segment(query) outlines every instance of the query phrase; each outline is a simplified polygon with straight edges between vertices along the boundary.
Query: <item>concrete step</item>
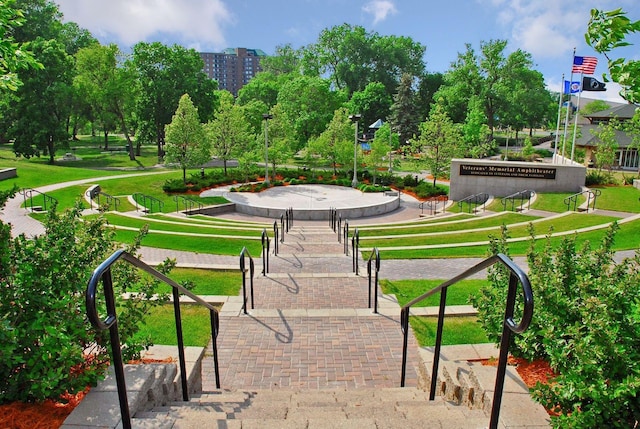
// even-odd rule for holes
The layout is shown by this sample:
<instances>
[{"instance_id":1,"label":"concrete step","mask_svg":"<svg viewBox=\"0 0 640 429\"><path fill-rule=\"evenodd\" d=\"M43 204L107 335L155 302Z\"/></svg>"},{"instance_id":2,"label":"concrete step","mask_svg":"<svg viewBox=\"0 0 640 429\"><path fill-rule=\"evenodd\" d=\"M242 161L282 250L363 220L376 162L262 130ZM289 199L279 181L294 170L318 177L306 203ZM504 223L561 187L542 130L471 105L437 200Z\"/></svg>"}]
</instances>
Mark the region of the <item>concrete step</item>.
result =
<instances>
[{"instance_id":1,"label":"concrete step","mask_svg":"<svg viewBox=\"0 0 640 429\"><path fill-rule=\"evenodd\" d=\"M219 427L232 428L372 428L485 428L489 418L480 410L471 410L453 405L440 398L429 402L427 392L414 388L386 388L382 389L367 389L354 391L338 389L309 392L294 390L226 390L194 396L189 403L177 402L136 414L134 421L134 428L162 427L185 428ZM175 426L169 426L171 419Z\"/></svg>"}]
</instances>

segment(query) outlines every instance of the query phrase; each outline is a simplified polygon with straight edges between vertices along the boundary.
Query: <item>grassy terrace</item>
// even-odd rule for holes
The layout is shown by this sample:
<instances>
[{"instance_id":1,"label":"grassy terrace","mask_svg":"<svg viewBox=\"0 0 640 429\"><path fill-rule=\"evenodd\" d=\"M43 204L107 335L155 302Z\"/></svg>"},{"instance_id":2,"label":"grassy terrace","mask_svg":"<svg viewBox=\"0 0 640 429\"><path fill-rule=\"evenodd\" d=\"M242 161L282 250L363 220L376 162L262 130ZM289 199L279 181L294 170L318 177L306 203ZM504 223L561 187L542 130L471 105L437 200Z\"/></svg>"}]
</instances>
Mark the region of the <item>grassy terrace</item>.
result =
<instances>
[{"instance_id":1,"label":"grassy terrace","mask_svg":"<svg viewBox=\"0 0 640 429\"><path fill-rule=\"evenodd\" d=\"M404 250L385 249L380 252L382 259L416 259L439 258L478 257L485 257L488 253L488 245L485 243L467 246L459 242L458 246L446 247L423 248ZM640 248L640 218L627 222L622 222L613 247L614 250L631 250ZM600 229L576 234L576 242L579 247L588 241L595 243L601 241L609 224L602 224ZM531 240L521 240L509 243L509 252L511 256L524 256L531 245ZM557 235L549 238L553 247L558 247L563 237ZM541 248L541 240L546 238L539 235L536 239L536 247Z\"/></svg>"},{"instance_id":2,"label":"grassy terrace","mask_svg":"<svg viewBox=\"0 0 640 429\"><path fill-rule=\"evenodd\" d=\"M376 237L361 238L360 242L361 246L385 248L415 246L443 245L480 242L489 240L491 236L496 236L500 235L501 225L480 230L471 228L446 232L416 234L390 238ZM558 217L538 219L531 222L520 223L508 226L510 238L529 237L530 224L533 225L536 235L543 235L552 230L556 233L600 225L606 225L618 219L614 217L589 214L570 213Z\"/></svg>"},{"instance_id":3,"label":"grassy terrace","mask_svg":"<svg viewBox=\"0 0 640 429\"><path fill-rule=\"evenodd\" d=\"M257 227L250 227L237 226L230 224L225 226L217 225L208 225L200 223L196 224L189 222L187 218L182 221L178 220L158 219L140 218L112 213L107 213L104 216L112 226L139 229L148 224L150 230L155 231L169 232L182 234L199 235L248 237L253 237L259 239L263 228Z\"/></svg>"},{"instance_id":4,"label":"grassy terrace","mask_svg":"<svg viewBox=\"0 0 640 429\"><path fill-rule=\"evenodd\" d=\"M452 220L431 223L426 225L422 224L406 225L399 226L395 225L381 225L374 228L364 229L358 228L361 240L365 238L372 237L403 235L431 234L444 232L463 231L484 228L498 227L504 224L525 223L538 219L538 217L510 212L503 212L497 214L479 218L477 217L464 217L460 219L457 217Z\"/></svg>"}]
</instances>

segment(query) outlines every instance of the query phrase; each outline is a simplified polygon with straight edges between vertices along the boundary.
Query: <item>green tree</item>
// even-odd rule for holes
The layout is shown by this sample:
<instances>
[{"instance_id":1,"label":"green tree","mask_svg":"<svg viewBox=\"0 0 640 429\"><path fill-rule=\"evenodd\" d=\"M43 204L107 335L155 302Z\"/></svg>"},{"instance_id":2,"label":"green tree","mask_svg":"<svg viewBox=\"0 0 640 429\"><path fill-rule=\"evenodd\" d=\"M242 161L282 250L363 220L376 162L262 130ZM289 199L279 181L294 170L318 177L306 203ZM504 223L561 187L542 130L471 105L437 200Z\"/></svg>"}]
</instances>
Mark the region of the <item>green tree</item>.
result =
<instances>
[{"instance_id":1,"label":"green tree","mask_svg":"<svg viewBox=\"0 0 640 429\"><path fill-rule=\"evenodd\" d=\"M594 100L587 103L583 106L580 107L579 113L583 116L587 116L593 113L602 111L610 109L610 105L606 101L602 100Z\"/></svg>"},{"instance_id":2,"label":"green tree","mask_svg":"<svg viewBox=\"0 0 640 429\"><path fill-rule=\"evenodd\" d=\"M371 82L361 91L357 91L353 93L349 102L349 110L352 112L357 112L362 115L360 123L365 127L373 123L380 118L387 118L390 113L390 109L393 102L392 96L387 93L383 84L379 82Z\"/></svg>"},{"instance_id":3,"label":"green tree","mask_svg":"<svg viewBox=\"0 0 640 429\"><path fill-rule=\"evenodd\" d=\"M591 16L585 36L586 42L598 52L605 55L608 60L609 77L604 75L605 81L611 80L620 84L622 88L620 95L630 103L640 103L640 60L609 56L614 52L631 44L627 39L633 34L640 32L640 21L631 21L622 9L607 11L592 9Z\"/></svg>"},{"instance_id":4,"label":"green tree","mask_svg":"<svg viewBox=\"0 0 640 429\"><path fill-rule=\"evenodd\" d=\"M31 43L31 47L37 60L44 65L44 69L27 69L20 72L19 76L23 83L16 93L16 97L11 106L13 122L9 132L14 139L13 149L16 155L27 157L38 156L42 153L49 156L49 163L53 165L55 158L55 153L58 148L68 148L68 141L67 122L70 112L68 100L72 91L73 67L73 59L66 53L62 44L54 40L37 39Z\"/></svg>"},{"instance_id":5,"label":"green tree","mask_svg":"<svg viewBox=\"0 0 640 429\"><path fill-rule=\"evenodd\" d=\"M250 142L256 138L249 132L248 123L245 119L242 107L234 103L233 95L227 91L219 91L220 106L215 114L215 118L205 125L205 131L210 142L213 154L223 161L225 177L227 174L227 163L232 157L236 157L248 147Z\"/></svg>"},{"instance_id":6,"label":"green tree","mask_svg":"<svg viewBox=\"0 0 640 429\"><path fill-rule=\"evenodd\" d=\"M294 133L291 122L287 114L285 113L280 104L271 109L272 119L268 121L264 121L264 126L268 126L268 158L273 170L271 174L275 177L277 173L277 166L283 164L288 161L295 152L294 146L291 142L291 137ZM261 136L264 137L264 130ZM259 136L257 140L261 140ZM264 149L262 153L264 156Z\"/></svg>"},{"instance_id":7,"label":"green tree","mask_svg":"<svg viewBox=\"0 0 640 429\"><path fill-rule=\"evenodd\" d=\"M333 169L333 174L337 175L338 164L341 164L347 168L353 163L353 153L354 135L353 126L349 118L349 111L345 108L340 108L335 111L332 119L325 130L316 138L310 141L308 150L311 155L316 155L330 162Z\"/></svg>"},{"instance_id":8,"label":"green tree","mask_svg":"<svg viewBox=\"0 0 640 429\"><path fill-rule=\"evenodd\" d=\"M597 138L597 147L594 152L595 160L595 165L599 172L604 168L606 168L610 171L616 159L616 153L619 147L617 140L616 132L620 129L620 122L612 118L607 124L600 124L595 130L591 130L591 134Z\"/></svg>"},{"instance_id":9,"label":"green tree","mask_svg":"<svg viewBox=\"0 0 640 429\"><path fill-rule=\"evenodd\" d=\"M165 141L165 127L171 120L173 114L176 110L180 97L184 94L190 94L193 104L197 107L201 123L205 123L211 118L216 104L214 92L218 84L207 77L203 70L203 61L195 50L175 45L170 48L158 42L150 43L140 42L133 47L133 54L127 65L136 78L137 86L135 113L137 120L137 143L153 143L157 144L159 160L163 157L162 148Z\"/></svg>"},{"instance_id":10,"label":"green tree","mask_svg":"<svg viewBox=\"0 0 640 429\"><path fill-rule=\"evenodd\" d=\"M393 94L400 81L402 74L406 73L415 77L420 76L424 70L423 56L426 48L408 37L392 36L382 36L376 32L370 33L360 26L353 26L346 23L322 30L316 43L305 48L302 61L304 73L319 76L328 75L331 82L337 89L346 89L349 94L363 90L369 82L381 82L385 87L388 94Z\"/></svg>"},{"instance_id":11,"label":"green tree","mask_svg":"<svg viewBox=\"0 0 640 429\"><path fill-rule=\"evenodd\" d=\"M260 101L267 106L267 109L272 108L277 102L278 95L283 85L288 81L293 79L296 75L279 75L265 71L259 73L238 91L237 103L244 106L252 101Z\"/></svg>"},{"instance_id":12,"label":"green tree","mask_svg":"<svg viewBox=\"0 0 640 429\"><path fill-rule=\"evenodd\" d=\"M261 59L260 64L263 71L276 75L296 74L300 73L301 66L302 50L297 50L292 47L290 43L285 45L277 46L274 54Z\"/></svg>"},{"instance_id":13,"label":"green tree","mask_svg":"<svg viewBox=\"0 0 640 429\"><path fill-rule=\"evenodd\" d=\"M474 158L481 158L489 155L495 148L495 141L489 141L490 131L480 104L477 98L470 100L466 118L462 127L462 131L465 143L469 149L467 154Z\"/></svg>"},{"instance_id":14,"label":"green tree","mask_svg":"<svg viewBox=\"0 0 640 429\"><path fill-rule=\"evenodd\" d=\"M193 104L188 94L184 94L179 101L178 107L172 120L166 127L166 162L179 164L183 172L183 180L186 184L186 169L198 166L205 163L210 160L210 142L206 135L198 115L198 110Z\"/></svg>"},{"instance_id":15,"label":"green tree","mask_svg":"<svg viewBox=\"0 0 640 429\"><path fill-rule=\"evenodd\" d=\"M413 85L413 77L408 74L404 74L397 89L397 93L393 97L393 102L389 119L391 123L392 129L396 131L399 135L400 145L405 146L413 136L417 133L420 120L418 113Z\"/></svg>"},{"instance_id":16,"label":"green tree","mask_svg":"<svg viewBox=\"0 0 640 429\"><path fill-rule=\"evenodd\" d=\"M422 160L424 161L433 177L433 185L435 188L437 178L449 176L451 161L452 158L460 156L464 153L463 136L459 126L453 123L446 113L442 105L435 103L428 120L420 124L418 137L412 141L412 148L415 153L420 154Z\"/></svg>"},{"instance_id":17,"label":"green tree","mask_svg":"<svg viewBox=\"0 0 640 429\"><path fill-rule=\"evenodd\" d=\"M377 131L375 138L370 143L370 150L364 157L366 165L368 166L373 177L373 183L375 186L378 171L384 167L388 156L391 150L390 142L388 137L388 133L380 132L379 136Z\"/></svg>"},{"instance_id":18,"label":"green tree","mask_svg":"<svg viewBox=\"0 0 640 429\"><path fill-rule=\"evenodd\" d=\"M0 62L0 94L5 91L16 91L22 83L19 78L17 72L27 68L33 68L37 69L43 67L36 60L31 52L21 43L17 43L12 33L19 27L23 25L25 21L23 12L14 8L15 0L0 0L0 58L3 58Z\"/></svg>"},{"instance_id":19,"label":"green tree","mask_svg":"<svg viewBox=\"0 0 640 429\"><path fill-rule=\"evenodd\" d=\"M425 73L419 77L418 87L416 92L418 116L420 118L426 118L428 115L432 105L435 100L434 96L444 83L444 75L441 73Z\"/></svg>"},{"instance_id":20,"label":"green tree","mask_svg":"<svg viewBox=\"0 0 640 429\"><path fill-rule=\"evenodd\" d=\"M317 77L299 76L283 85L278 95L278 109L281 109L283 121L288 121L293 134L289 140L293 151L297 151L305 147L310 138L318 136L323 132L333 116L334 111L343 104L345 100L344 93L331 90L329 81Z\"/></svg>"},{"instance_id":21,"label":"green tree","mask_svg":"<svg viewBox=\"0 0 640 429\"><path fill-rule=\"evenodd\" d=\"M74 80L76 85L90 105L92 110L92 116L98 118L103 125L106 150L108 143L108 131L112 129L118 124L127 139L130 159L135 160L134 146L132 142L128 125L131 116L133 92L133 77L129 71L117 65L122 55L117 46L113 44L107 46L95 45L81 49L76 55L76 65L77 75Z\"/></svg>"}]
</instances>

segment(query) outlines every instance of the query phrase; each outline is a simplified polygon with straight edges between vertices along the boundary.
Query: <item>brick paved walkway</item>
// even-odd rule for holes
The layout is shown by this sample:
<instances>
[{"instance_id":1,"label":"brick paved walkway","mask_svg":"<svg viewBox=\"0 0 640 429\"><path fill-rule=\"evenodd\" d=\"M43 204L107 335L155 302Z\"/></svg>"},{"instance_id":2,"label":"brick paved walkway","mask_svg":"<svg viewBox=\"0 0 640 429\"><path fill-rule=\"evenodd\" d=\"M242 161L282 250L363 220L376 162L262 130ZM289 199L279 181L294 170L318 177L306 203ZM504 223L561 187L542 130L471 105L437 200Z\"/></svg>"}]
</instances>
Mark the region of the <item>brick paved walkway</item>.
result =
<instances>
[{"instance_id":1,"label":"brick paved walkway","mask_svg":"<svg viewBox=\"0 0 640 429\"><path fill-rule=\"evenodd\" d=\"M313 226L304 225L293 228L280 245L279 254L271 259L270 272L267 277L258 276L255 281L255 310L246 315L221 317L218 342L222 385L234 388L303 388L307 389L393 387L399 386L401 369L402 337L399 322L399 309L374 314L368 307L368 278L352 274L352 258L343 254L343 246L328 226L318 225ZM418 345L411 334L409 366L407 385L417 385ZM211 359L204 359L203 364L203 390L213 390L214 377ZM296 315L296 310L303 312L314 309L313 316Z\"/></svg>"}]
</instances>

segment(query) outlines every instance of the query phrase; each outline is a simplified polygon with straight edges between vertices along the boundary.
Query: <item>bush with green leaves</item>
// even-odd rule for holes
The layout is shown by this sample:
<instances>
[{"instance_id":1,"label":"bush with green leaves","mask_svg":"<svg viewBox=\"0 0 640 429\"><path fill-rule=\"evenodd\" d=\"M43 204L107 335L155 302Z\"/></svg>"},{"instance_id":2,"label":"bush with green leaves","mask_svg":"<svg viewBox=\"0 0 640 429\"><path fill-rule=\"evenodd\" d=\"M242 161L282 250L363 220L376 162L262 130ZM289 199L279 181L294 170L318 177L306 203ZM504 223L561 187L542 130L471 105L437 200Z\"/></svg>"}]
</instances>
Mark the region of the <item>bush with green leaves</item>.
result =
<instances>
[{"instance_id":1,"label":"bush with green leaves","mask_svg":"<svg viewBox=\"0 0 640 429\"><path fill-rule=\"evenodd\" d=\"M533 290L535 306L533 321L528 330L514 337L510 350L515 355L531 359L544 358L559 375L547 385L537 384L532 395L548 409L556 409L562 413L551 420L555 428L634 428L640 420L640 253L619 263L614 262L613 244L618 227L614 223L596 248L588 242L579 247L576 236L567 237L556 248L549 237L536 245L532 232L532 244L528 252L529 276ZM492 340L497 342L502 328L505 306L495 304L505 302L507 275L502 269L491 269L489 275L491 282L472 302L479 312L479 319ZM501 237L492 240L492 251L506 253L508 235L505 228Z\"/></svg>"},{"instance_id":2,"label":"bush with green leaves","mask_svg":"<svg viewBox=\"0 0 640 429\"><path fill-rule=\"evenodd\" d=\"M95 331L87 320L85 308L85 290L92 271L116 249L113 229L100 217L80 221L80 208L76 208L61 214L51 210L45 223L46 233L29 240L23 235L12 239L9 226L0 222L0 352L0 402L21 401L40 401L48 398L57 399L65 392L76 393L104 377L106 365L109 360L108 333ZM150 308L163 302L163 296L156 300L148 299L155 295L157 285L126 264L118 262L113 270L114 288L118 296L134 285L141 291L129 301L118 300L118 323L121 340L124 345L124 359L136 358L142 349L149 345L149 340L136 338L139 325ZM142 234L127 251L135 252ZM100 300L99 308L104 315L104 300Z\"/></svg>"}]
</instances>

